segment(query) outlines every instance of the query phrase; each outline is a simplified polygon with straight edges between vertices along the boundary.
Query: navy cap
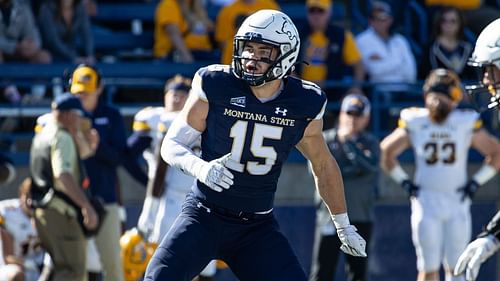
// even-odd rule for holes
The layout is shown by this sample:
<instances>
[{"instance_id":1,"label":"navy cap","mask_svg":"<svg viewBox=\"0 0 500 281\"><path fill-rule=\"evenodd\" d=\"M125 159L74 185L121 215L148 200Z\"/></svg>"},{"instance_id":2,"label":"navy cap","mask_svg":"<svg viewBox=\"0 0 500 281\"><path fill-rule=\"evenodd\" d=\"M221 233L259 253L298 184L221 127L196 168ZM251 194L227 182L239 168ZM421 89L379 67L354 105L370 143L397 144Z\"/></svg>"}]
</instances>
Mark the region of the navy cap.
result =
<instances>
[{"instance_id":1,"label":"navy cap","mask_svg":"<svg viewBox=\"0 0 500 281\"><path fill-rule=\"evenodd\" d=\"M393 15L392 9L389 3L382 1L374 1L372 2L371 15L373 17L378 17L385 18L392 17Z\"/></svg>"},{"instance_id":2,"label":"navy cap","mask_svg":"<svg viewBox=\"0 0 500 281\"><path fill-rule=\"evenodd\" d=\"M191 86L186 84L187 83L179 82L175 82L168 84L166 88L166 91L179 91L183 92L187 94L191 90Z\"/></svg>"},{"instance_id":3,"label":"navy cap","mask_svg":"<svg viewBox=\"0 0 500 281\"><path fill-rule=\"evenodd\" d=\"M369 115L371 106L369 101L364 95L355 93L351 93L353 94L348 94L343 100L341 106L341 111L344 112L352 114L361 116L362 115Z\"/></svg>"},{"instance_id":4,"label":"navy cap","mask_svg":"<svg viewBox=\"0 0 500 281\"><path fill-rule=\"evenodd\" d=\"M71 94L72 93L63 93L55 98L52 104L52 108L61 111L66 111L75 110L79 111L82 115L84 114L84 110L81 103L80 99L76 96Z\"/></svg>"}]
</instances>

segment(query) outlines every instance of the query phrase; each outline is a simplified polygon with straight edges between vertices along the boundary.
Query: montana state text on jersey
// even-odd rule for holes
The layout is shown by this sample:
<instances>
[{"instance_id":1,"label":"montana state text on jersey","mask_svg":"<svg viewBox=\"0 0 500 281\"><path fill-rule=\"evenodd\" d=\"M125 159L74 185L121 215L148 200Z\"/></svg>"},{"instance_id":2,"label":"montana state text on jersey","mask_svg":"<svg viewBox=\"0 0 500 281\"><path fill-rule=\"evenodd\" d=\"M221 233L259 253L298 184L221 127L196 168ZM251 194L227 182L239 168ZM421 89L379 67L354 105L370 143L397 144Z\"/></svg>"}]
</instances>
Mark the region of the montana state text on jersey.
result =
<instances>
[{"instance_id":1,"label":"montana state text on jersey","mask_svg":"<svg viewBox=\"0 0 500 281\"><path fill-rule=\"evenodd\" d=\"M192 92L209 102L209 112L206 121L206 129L202 135L202 158L206 161L211 161L231 151L233 161L227 162L227 167L231 169L235 177L233 187L221 193L216 192L199 181L193 188L194 193L199 197L219 206L234 210L239 210L247 212L258 212L272 209L278 179L283 164L286 160L291 149L300 141L307 126L312 120L322 118L326 104L326 97L319 87L312 83L291 77L285 79L280 93L271 100L261 101L252 93L248 83L236 77L227 65L211 65L198 71L193 81ZM223 138L217 136L231 136Z\"/></svg>"}]
</instances>

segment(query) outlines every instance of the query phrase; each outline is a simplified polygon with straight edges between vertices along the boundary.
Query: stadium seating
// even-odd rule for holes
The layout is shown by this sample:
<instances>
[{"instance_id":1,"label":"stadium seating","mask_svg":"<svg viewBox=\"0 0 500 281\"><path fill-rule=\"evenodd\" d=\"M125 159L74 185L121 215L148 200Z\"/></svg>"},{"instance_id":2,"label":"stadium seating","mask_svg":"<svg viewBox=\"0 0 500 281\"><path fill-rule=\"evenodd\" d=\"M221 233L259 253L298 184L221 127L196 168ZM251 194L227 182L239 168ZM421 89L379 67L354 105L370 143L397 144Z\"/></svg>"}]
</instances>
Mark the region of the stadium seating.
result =
<instances>
[{"instance_id":1,"label":"stadium seating","mask_svg":"<svg viewBox=\"0 0 500 281\"><path fill-rule=\"evenodd\" d=\"M153 22L155 13L156 6L156 2L148 3L122 3L118 1L115 3L100 3L98 7L98 12L96 16L93 20L99 22L129 22L130 20L137 19L146 22Z\"/></svg>"},{"instance_id":2,"label":"stadium seating","mask_svg":"<svg viewBox=\"0 0 500 281\"><path fill-rule=\"evenodd\" d=\"M119 59L125 56L134 57L151 58L149 50L151 50L154 42L153 31L156 3L107 3L99 4L98 13L93 19L94 24L93 31L93 35L95 39L95 47L97 52L100 56L107 55L114 55ZM281 6L282 10L290 16L296 23L299 27L307 23L306 18L306 10L303 3L283 3ZM346 16L346 9L342 2L334 2L332 18L336 21L342 21ZM141 34L132 34L131 29L132 21L139 21L142 26L146 27ZM220 7L212 5L208 5L207 10L208 14L211 19L216 20ZM135 57L130 51L139 48L143 50L137 52ZM116 26L122 27L116 30Z\"/></svg>"},{"instance_id":3,"label":"stadium seating","mask_svg":"<svg viewBox=\"0 0 500 281\"><path fill-rule=\"evenodd\" d=\"M92 20L93 24L92 31L98 58L105 61L95 65L101 71L107 91L106 97L110 103L118 107L124 116L129 129L132 117L139 109L147 105L160 105L164 81L178 73L191 77L198 68L208 63L198 62L194 64L176 64L152 59L153 31L155 11L157 0L146 3L138 0L125 2L108 0L104 3L98 3L98 13ZM407 273L414 269L415 259L409 229L409 206L405 203L383 202L376 207L375 214L377 222L374 234L370 264L370 280L414 280L414 272ZM396 96L389 85L381 87L367 83L362 87L372 103L372 116L370 128L380 139L396 126L397 117L402 108L422 104L420 88L421 81L414 85L407 85L408 91L406 97ZM5 118L19 118L24 125L23 129L12 132L0 131L0 141L13 142L12 148L9 154L18 166L26 166L29 160L29 145L33 134L32 129L35 117L50 111L48 103L33 105L16 105L0 103L0 121ZM286 205L278 205L275 212L285 234L291 241L301 262L309 270L312 239L312 233L303 229L313 229L315 206L311 204L306 206ZM48 65L18 64L3 64L0 68L0 89L9 84L15 84L26 93L33 85L44 84L49 93L55 77L66 77L76 65L55 63ZM418 0L393 0L397 5L407 1L408 8L401 10L401 31L409 40L413 51L418 57L429 38L429 17ZM355 34L368 26L367 11L372 0L350 0L350 8L349 12L343 2L334 0L332 20L340 22L345 19L350 19ZM307 22L303 0L289 1L278 1L283 11L291 16L299 27ZM495 210L495 205L480 203L472 207L474 222L473 230L475 235ZM327 93L340 89L346 89L351 86L350 79L339 81L327 81L324 88ZM135 226L142 203L135 206L127 204L127 226ZM499 270L495 266L496 259L491 259L483 268L479 280L485 281ZM297 151L293 151L289 156L288 164L304 164L306 159ZM340 105L337 97L328 102L327 110L332 117L339 111ZM133 21L139 21L142 26L142 32L134 34L131 27ZM399 159L406 164L413 159L412 151L407 151ZM208 14L214 20L220 8L208 5ZM477 152L470 152L469 161L478 163L482 159ZM477 36L467 29L466 35L467 41L474 42ZM339 271L335 279L342 280L346 277ZM217 281L231 281L235 279L218 277ZM125 94L130 100L125 103L122 98ZM500 0L491 0L496 2L500 9ZM157 101L152 101L149 97L155 97Z\"/></svg>"},{"instance_id":4,"label":"stadium seating","mask_svg":"<svg viewBox=\"0 0 500 281\"><path fill-rule=\"evenodd\" d=\"M150 100L141 100L136 92L141 92L143 97L145 91L161 93L161 89L165 80L178 73L189 76L206 63L200 62L190 65L169 63L152 59L153 34L154 18L157 1L145 3L141 1L110 1L99 4L97 14L93 19L93 34L98 55L108 63L100 63L96 65L101 70L105 83L116 92L126 88L129 96L134 103L124 105L111 94L108 98L111 102L121 106L126 114L133 114L134 110ZM43 84L50 88L53 79L71 71L74 65L68 64L34 65L28 64L4 64L0 69L0 87L12 83L28 89L34 84ZM395 126L394 122L401 108L420 101L419 92L420 83L416 85L406 99L386 99L392 94L366 84L366 92L373 101L373 111L371 127L379 138L386 135L389 129ZM404 20L401 27L402 33L409 39L413 51L418 58L422 51L421 47L428 39L428 19L425 9L415 0L407 0L400 3L396 1L390 1L394 7L408 7L397 12ZM350 17L354 27L366 28L367 22L367 13L373 0L352 0L348 12L342 1L334 1L332 20L337 21ZM306 8L301 1L278 1L283 11L291 16L298 25L306 24ZM3 111L2 116L27 116L39 114L40 108L29 107L13 109L0 105ZM333 89L347 89L350 85L349 79L344 81L327 81L325 88L327 94ZM215 19L220 8L209 4L207 8L210 18ZM140 21L143 27L141 32L134 34L131 30L132 21ZM333 113L338 110L338 97L334 97L327 108ZM476 38L469 29L465 36L472 41Z\"/></svg>"}]
</instances>

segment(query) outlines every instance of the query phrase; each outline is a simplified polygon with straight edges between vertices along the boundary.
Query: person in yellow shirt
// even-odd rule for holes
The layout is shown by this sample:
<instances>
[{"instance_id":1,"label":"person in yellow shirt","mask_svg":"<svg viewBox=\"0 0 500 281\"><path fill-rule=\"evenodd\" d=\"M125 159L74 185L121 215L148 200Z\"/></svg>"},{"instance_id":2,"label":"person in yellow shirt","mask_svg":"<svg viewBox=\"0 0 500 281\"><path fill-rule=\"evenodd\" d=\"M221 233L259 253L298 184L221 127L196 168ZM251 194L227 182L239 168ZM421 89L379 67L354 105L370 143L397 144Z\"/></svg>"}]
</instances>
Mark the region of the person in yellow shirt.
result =
<instances>
[{"instance_id":1,"label":"person in yellow shirt","mask_svg":"<svg viewBox=\"0 0 500 281\"><path fill-rule=\"evenodd\" d=\"M181 6L177 0L162 0L157 6L155 14L155 29L154 56L157 58L163 58L183 63L191 63L197 60L209 60L213 59L212 46L209 35L212 28L206 21L187 21L188 16L183 14L187 12L186 7L192 7L191 3L197 2L199 0L188 0L185 6Z\"/></svg>"},{"instance_id":2,"label":"person in yellow shirt","mask_svg":"<svg viewBox=\"0 0 500 281\"><path fill-rule=\"evenodd\" d=\"M222 53L221 64L231 64L233 52L233 39L237 30L246 17L255 12L262 9L270 9L279 10L279 7L274 0L236 0L235 2L222 8L217 17L215 31L215 41L218 43Z\"/></svg>"},{"instance_id":3,"label":"person in yellow shirt","mask_svg":"<svg viewBox=\"0 0 500 281\"><path fill-rule=\"evenodd\" d=\"M459 9L467 10L472 9L476 9L480 7L481 5L481 0L425 0L425 4L428 6L433 6L437 5L442 6L451 6L455 7Z\"/></svg>"},{"instance_id":4,"label":"person in yellow shirt","mask_svg":"<svg viewBox=\"0 0 500 281\"><path fill-rule=\"evenodd\" d=\"M302 79L312 81L323 87L326 80L341 80L352 66L354 79L353 87L349 91L360 90L359 84L363 81L365 74L361 59L361 55L351 32L335 25L331 24L331 0L307 0L306 4L307 12L308 25L303 31L300 38L304 38L301 48L301 59L310 64L299 68L299 74ZM346 92L343 88L341 92Z\"/></svg>"}]
</instances>

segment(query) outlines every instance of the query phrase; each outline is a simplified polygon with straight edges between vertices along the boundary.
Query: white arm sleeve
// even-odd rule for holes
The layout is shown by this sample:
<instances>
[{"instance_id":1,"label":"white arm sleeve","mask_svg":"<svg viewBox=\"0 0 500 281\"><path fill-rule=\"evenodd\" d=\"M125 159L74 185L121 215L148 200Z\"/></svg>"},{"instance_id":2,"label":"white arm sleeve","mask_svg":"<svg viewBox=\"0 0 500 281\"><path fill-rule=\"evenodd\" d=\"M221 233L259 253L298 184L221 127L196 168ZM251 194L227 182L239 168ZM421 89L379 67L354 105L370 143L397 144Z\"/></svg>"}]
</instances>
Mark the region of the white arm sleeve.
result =
<instances>
[{"instance_id":1,"label":"white arm sleeve","mask_svg":"<svg viewBox=\"0 0 500 281\"><path fill-rule=\"evenodd\" d=\"M203 165L207 163L207 162L198 157L190 148L198 139L201 135L201 133L189 125L184 119L179 116L173 122L168 130L161 147L161 157L170 165L180 169L184 172L190 175L198 178L197 175Z\"/></svg>"}]
</instances>

